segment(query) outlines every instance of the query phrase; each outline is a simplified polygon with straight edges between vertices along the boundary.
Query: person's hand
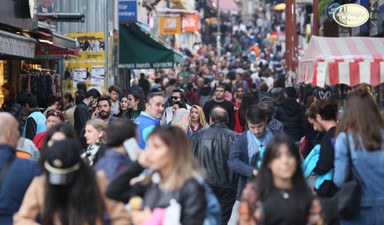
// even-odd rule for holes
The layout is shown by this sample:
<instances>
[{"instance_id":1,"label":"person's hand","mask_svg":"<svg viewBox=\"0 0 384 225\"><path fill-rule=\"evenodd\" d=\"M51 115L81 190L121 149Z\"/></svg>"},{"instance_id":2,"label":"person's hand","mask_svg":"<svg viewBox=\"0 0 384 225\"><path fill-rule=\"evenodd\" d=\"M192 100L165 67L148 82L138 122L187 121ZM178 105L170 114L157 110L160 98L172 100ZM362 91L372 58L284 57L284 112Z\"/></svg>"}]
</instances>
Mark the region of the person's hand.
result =
<instances>
[{"instance_id":1,"label":"person's hand","mask_svg":"<svg viewBox=\"0 0 384 225\"><path fill-rule=\"evenodd\" d=\"M96 109L92 114L91 119L97 119L99 116L99 111L97 107Z\"/></svg>"},{"instance_id":2,"label":"person's hand","mask_svg":"<svg viewBox=\"0 0 384 225\"><path fill-rule=\"evenodd\" d=\"M152 213L149 207L145 207L144 210L136 211L132 211L131 213L132 217L132 221L134 225L139 225L145 222L147 222L151 220Z\"/></svg>"},{"instance_id":3,"label":"person's hand","mask_svg":"<svg viewBox=\"0 0 384 225\"><path fill-rule=\"evenodd\" d=\"M256 169L254 169L252 173L253 176L257 176L258 174L258 170Z\"/></svg>"},{"instance_id":4,"label":"person's hand","mask_svg":"<svg viewBox=\"0 0 384 225\"><path fill-rule=\"evenodd\" d=\"M142 167L147 168L149 167L149 163L147 153L144 149L143 151L138 152L138 162Z\"/></svg>"}]
</instances>

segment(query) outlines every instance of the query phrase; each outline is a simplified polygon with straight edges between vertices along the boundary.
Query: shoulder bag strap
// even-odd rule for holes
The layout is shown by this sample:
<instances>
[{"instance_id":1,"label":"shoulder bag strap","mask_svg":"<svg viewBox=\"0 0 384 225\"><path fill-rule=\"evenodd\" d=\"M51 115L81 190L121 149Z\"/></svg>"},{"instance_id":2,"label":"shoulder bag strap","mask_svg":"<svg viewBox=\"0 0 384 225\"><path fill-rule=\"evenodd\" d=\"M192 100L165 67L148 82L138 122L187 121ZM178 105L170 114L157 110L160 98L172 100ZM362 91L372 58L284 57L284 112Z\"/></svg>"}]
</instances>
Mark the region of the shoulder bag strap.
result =
<instances>
[{"instance_id":1,"label":"shoulder bag strap","mask_svg":"<svg viewBox=\"0 0 384 225\"><path fill-rule=\"evenodd\" d=\"M13 154L11 154L9 158L7 160L0 173L0 189L2 185L2 184L7 173L15 158L15 155Z\"/></svg>"},{"instance_id":2,"label":"shoulder bag strap","mask_svg":"<svg viewBox=\"0 0 384 225\"><path fill-rule=\"evenodd\" d=\"M346 134L346 138L347 146L348 156L350 167L351 169L353 165L352 164L351 154L350 145L349 136L347 131Z\"/></svg>"}]
</instances>

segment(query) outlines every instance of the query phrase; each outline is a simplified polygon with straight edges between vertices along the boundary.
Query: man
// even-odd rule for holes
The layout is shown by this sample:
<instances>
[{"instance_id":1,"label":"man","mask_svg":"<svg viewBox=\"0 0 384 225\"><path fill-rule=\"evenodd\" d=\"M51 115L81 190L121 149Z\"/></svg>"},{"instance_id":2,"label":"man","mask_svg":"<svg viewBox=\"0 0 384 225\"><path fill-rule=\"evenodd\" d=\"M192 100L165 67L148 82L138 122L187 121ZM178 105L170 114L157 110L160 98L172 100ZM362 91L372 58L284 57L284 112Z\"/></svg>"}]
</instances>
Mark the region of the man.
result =
<instances>
[{"instance_id":1,"label":"man","mask_svg":"<svg viewBox=\"0 0 384 225\"><path fill-rule=\"evenodd\" d=\"M313 171L317 176L325 175L329 173L333 174L335 150L334 147L335 131L337 123L337 104L330 101L319 100L319 101L312 103L306 111L305 115L311 125L312 124L315 131L325 132L321 140L321 145L316 166ZM323 211L326 224L340 224L340 219L337 214L337 202L333 201L336 199L333 196L337 193L338 189L331 179L329 180L325 180L318 189L315 188L316 193L319 198Z\"/></svg>"},{"instance_id":2,"label":"man","mask_svg":"<svg viewBox=\"0 0 384 225\"><path fill-rule=\"evenodd\" d=\"M173 116L173 103L177 102L178 101L183 103L186 104L187 108L187 110L190 110L191 108L192 107L185 103L187 103L187 99L184 92L182 90L175 88L172 92L172 94L170 98L171 100L170 106L166 108L166 109L161 119L161 125L165 125L169 124L170 121L171 123Z\"/></svg>"},{"instance_id":3,"label":"man","mask_svg":"<svg viewBox=\"0 0 384 225\"><path fill-rule=\"evenodd\" d=\"M203 110L206 118L209 118L209 114L212 109L216 106L219 106L226 110L228 114L229 120L227 124L228 127L232 130L234 129L235 125L234 109L234 105L230 102L226 100L225 99L225 90L224 86L217 86L214 93L215 98L211 100L206 102L204 105Z\"/></svg>"},{"instance_id":4,"label":"man","mask_svg":"<svg viewBox=\"0 0 384 225\"><path fill-rule=\"evenodd\" d=\"M119 107L119 99L118 101L120 90L119 92L119 87L115 85L111 85L109 88L109 92L110 100L112 105L111 114L113 115L118 111Z\"/></svg>"},{"instance_id":5,"label":"man","mask_svg":"<svg viewBox=\"0 0 384 225\"><path fill-rule=\"evenodd\" d=\"M94 89L90 89L86 94L85 98L76 108L74 114L74 127L76 132L79 137L81 132L81 131L85 125L86 122L91 118L91 114L90 107L92 107L97 101L100 96L101 96L98 90Z\"/></svg>"},{"instance_id":6,"label":"man","mask_svg":"<svg viewBox=\"0 0 384 225\"><path fill-rule=\"evenodd\" d=\"M36 135L45 131L46 131L46 119L44 115L42 114L38 108L37 98L33 95L28 92L23 94L19 97L23 112L28 116L23 130L22 137L32 140L33 140Z\"/></svg>"},{"instance_id":7,"label":"man","mask_svg":"<svg viewBox=\"0 0 384 225\"><path fill-rule=\"evenodd\" d=\"M69 93L65 93L63 97L64 107L65 105L65 110L67 110L73 107L72 103L73 99L72 95Z\"/></svg>"},{"instance_id":8,"label":"man","mask_svg":"<svg viewBox=\"0 0 384 225\"><path fill-rule=\"evenodd\" d=\"M225 80L225 76L223 72L219 72L217 75L217 80L212 81L211 84L211 88L215 89L215 87L219 85L224 86L225 86L226 82Z\"/></svg>"},{"instance_id":9,"label":"man","mask_svg":"<svg viewBox=\"0 0 384 225\"><path fill-rule=\"evenodd\" d=\"M176 88L180 89L181 90L185 90L186 85L184 85L184 77L183 79L182 75L178 75L177 78L177 83Z\"/></svg>"},{"instance_id":10,"label":"man","mask_svg":"<svg viewBox=\"0 0 384 225\"><path fill-rule=\"evenodd\" d=\"M145 78L145 74L144 73L140 73L139 86L143 89L145 96L148 95L148 94L150 90L150 85L149 81Z\"/></svg>"},{"instance_id":11,"label":"man","mask_svg":"<svg viewBox=\"0 0 384 225\"><path fill-rule=\"evenodd\" d=\"M236 137L233 143L228 163L229 168L240 175L238 184L237 195L237 200L241 195L242 191L246 183L250 181L252 177L257 175L258 171L257 167L258 157L260 151L276 133L281 133L281 131L273 129L267 126L268 121L267 112L263 108L258 105L253 105L248 108L246 112L246 119L249 130Z\"/></svg>"},{"instance_id":12,"label":"man","mask_svg":"<svg viewBox=\"0 0 384 225\"><path fill-rule=\"evenodd\" d=\"M169 80L168 87L166 87L166 94L168 98L170 98L174 89L176 88L177 83L176 79L173 78Z\"/></svg>"},{"instance_id":13,"label":"man","mask_svg":"<svg viewBox=\"0 0 384 225\"><path fill-rule=\"evenodd\" d=\"M241 73L236 73L235 78L236 76L236 79L232 86L232 92L234 92L237 86L242 85L244 87L245 93L248 93L249 91L248 83L244 80L242 80L242 76Z\"/></svg>"},{"instance_id":14,"label":"man","mask_svg":"<svg viewBox=\"0 0 384 225\"><path fill-rule=\"evenodd\" d=\"M152 92L154 93L149 93L146 100L145 108L145 112L142 111L139 117L134 121L138 126L137 128L139 137L138 144L141 149L145 149L146 145L146 141L148 136L153 129L157 126L160 125L160 120L164 112L165 99L164 98L163 94L158 92Z\"/></svg>"},{"instance_id":15,"label":"man","mask_svg":"<svg viewBox=\"0 0 384 225\"><path fill-rule=\"evenodd\" d=\"M181 75L183 79L183 86L186 86L188 83L189 74L188 69L188 65L186 64L184 64L182 68L182 69L181 73L180 71L178 75Z\"/></svg>"},{"instance_id":16,"label":"man","mask_svg":"<svg viewBox=\"0 0 384 225\"><path fill-rule=\"evenodd\" d=\"M236 199L237 180L237 176L234 172L230 171L227 162L233 142L237 134L229 129L226 125L228 121L228 113L221 107L218 106L210 111L210 127L202 130L193 135L191 141L191 148L196 158L203 167L207 170L208 176L206 180L211 187L214 193L218 199L221 207L222 217L222 224L227 224L230 217L233 205Z\"/></svg>"},{"instance_id":17,"label":"man","mask_svg":"<svg viewBox=\"0 0 384 225\"><path fill-rule=\"evenodd\" d=\"M286 87L284 93L284 99L277 104L276 119L280 121L284 124L284 132L291 137L295 141L296 145L300 146L300 141L302 137L306 134L306 128L307 124L305 120L305 107L301 104L296 101L296 92L295 88L291 87Z\"/></svg>"},{"instance_id":18,"label":"man","mask_svg":"<svg viewBox=\"0 0 384 225\"><path fill-rule=\"evenodd\" d=\"M97 103L97 107L95 111L93 113L91 118L94 119L102 119L107 125L113 121L119 119L116 117L112 116L111 112L112 108L112 104L110 98L107 96L102 96L98 99Z\"/></svg>"},{"instance_id":19,"label":"man","mask_svg":"<svg viewBox=\"0 0 384 225\"><path fill-rule=\"evenodd\" d=\"M16 157L11 163L1 186L0 193L0 224L5 225L13 225L13 214L18 211L26 191L34 177L40 175L40 171L37 165L34 161ZM10 113L0 112L0 168L3 169L10 157L15 157L15 150L20 135L18 129L18 124L15 118Z\"/></svg>"},{"instance_id":20,"label":"man","mask_svg":"<svg viewBox=\"0 0 384 225\"><path fill-rule=\"evenodd\" d=\"M64 112L64 116L67 123L68 122L73 128L74 126L74 113L78 105L84 100L85 96L85 95L80 94L75 97L75 105L71 108L67 110Z\"/></svg>"}]
</instances>

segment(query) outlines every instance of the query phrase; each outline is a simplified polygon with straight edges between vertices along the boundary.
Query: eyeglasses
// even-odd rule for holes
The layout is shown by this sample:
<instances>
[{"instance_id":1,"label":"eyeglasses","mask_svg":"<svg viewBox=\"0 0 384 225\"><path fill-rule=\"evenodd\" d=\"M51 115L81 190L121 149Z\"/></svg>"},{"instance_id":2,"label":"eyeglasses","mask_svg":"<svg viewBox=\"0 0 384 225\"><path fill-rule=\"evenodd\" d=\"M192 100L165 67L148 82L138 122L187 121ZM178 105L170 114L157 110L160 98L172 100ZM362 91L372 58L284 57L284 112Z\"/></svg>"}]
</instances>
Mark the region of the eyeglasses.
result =
<instances>
[{"instance_id":1,"label":"eyeglasses","mask_svg":"<svg viewBox=\"0 0 384 225\"><path fill-rule=\"evenodd\" d=\"M175 100L181 98L179 97L171 96L171 100Z\"/></svg>"}]
</instances>

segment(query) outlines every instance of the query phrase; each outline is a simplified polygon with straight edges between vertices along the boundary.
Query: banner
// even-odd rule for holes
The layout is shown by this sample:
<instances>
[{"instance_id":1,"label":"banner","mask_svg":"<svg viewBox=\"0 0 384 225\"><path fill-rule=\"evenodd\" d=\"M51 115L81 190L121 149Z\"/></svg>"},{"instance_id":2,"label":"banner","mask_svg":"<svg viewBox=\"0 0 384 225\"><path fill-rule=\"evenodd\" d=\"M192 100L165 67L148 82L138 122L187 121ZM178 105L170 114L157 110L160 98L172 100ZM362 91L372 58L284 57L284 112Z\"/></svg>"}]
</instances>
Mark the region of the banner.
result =
<instances>
[{"instance_id":1,"label":"banner","mask_svg":"<svg viewBox=\"0 0 384 225\"><path fill-rule=\"evenodd\" d=\"M198 15L190 15L182 18L182 31L185 32L191 32L200 31L200 19Z\"/></svg>"},{"instance_id":2,"label":"banner","mask_svg":"<svg viewBox=\"0 0 384 225\"><path fill-rule=\"evenodd\" d=\"M161 17L160 20L160 33L162 34L166 34L170 35L177 34L181 33L181 18L179 17Z\"/></svg>"},{"instance_id":3,"label":"banner","mask_svg":"<svg viewBox=\"0 0 384 225\"><path fill-rule=\"evenodd\" d=\"M77 90L76 86L78 82L86 82L88 89L95 88L104 92L106 91L105 84L105 46L104 35L103 31L98 33L70 33L66 34L68 37L75 38L79 47L78 57L71 57L64 61L65 71L64 75L65 83L65 91L73 93Z\"/></svg>"}]
</instances>

